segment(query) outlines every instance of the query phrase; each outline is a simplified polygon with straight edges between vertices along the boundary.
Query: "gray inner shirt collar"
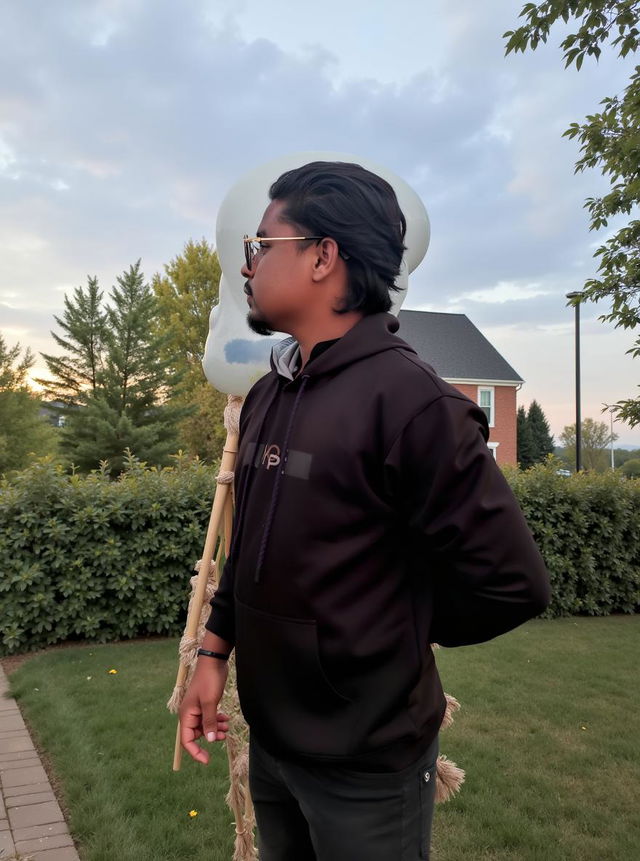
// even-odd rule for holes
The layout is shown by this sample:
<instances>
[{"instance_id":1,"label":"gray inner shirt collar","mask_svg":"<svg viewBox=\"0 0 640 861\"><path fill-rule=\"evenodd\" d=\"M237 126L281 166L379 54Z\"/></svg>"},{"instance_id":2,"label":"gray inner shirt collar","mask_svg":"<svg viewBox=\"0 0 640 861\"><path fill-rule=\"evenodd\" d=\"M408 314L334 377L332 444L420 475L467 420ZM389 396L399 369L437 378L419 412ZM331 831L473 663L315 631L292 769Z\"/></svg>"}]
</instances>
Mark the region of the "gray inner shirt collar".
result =
<instances>
[{"instance_id":1,"label":"gray inner shirt collar","mask_svg":"<svg viewBox=\"0 0 640 861\"><path fill-rule=\"evenodd\" d=\"M272 348L272 356L277 372L286 378L292 380L294 379L294 373L298 368L300 361L300 348L298 343L294 337L290 336L275 344Z\"/></svg>"}]
</instances>

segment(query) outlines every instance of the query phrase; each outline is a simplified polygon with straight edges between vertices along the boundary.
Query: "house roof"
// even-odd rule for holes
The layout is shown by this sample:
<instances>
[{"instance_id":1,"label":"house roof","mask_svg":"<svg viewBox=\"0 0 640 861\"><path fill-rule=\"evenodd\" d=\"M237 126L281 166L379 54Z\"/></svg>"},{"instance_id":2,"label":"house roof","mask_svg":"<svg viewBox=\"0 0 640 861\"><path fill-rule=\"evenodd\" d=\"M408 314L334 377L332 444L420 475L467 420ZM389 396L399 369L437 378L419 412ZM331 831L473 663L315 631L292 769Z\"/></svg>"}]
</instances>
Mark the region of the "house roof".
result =
<instances>
[{"instance_id":1,"label":"house roof","mask_svg":"<svg viewBox=\"0 0 640 861\"><path fill-rule=\"evenodd\" d=\"M430 364L443 379L450 380L470 380L511 382L515 384L525 382L465 314L410 310L400 310L398 316L400 325L397 334L414 348L422 360Z\"/></svg>"}]
</instances>

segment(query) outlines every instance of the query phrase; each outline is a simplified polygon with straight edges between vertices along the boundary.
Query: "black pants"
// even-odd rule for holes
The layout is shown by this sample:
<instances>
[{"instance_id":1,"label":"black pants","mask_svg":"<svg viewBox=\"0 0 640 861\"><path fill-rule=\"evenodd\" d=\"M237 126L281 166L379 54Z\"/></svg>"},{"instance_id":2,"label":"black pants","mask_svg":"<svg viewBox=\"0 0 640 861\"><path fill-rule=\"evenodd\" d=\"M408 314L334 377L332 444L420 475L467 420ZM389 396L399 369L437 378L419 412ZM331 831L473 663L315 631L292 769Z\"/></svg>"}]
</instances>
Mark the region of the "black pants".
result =
<instances>
[{"instance_id":1,"label":"black pants","mask_svg":"<svg viewBox=\"0 0 640 861\"><path fill-rule=\"evenodd\" d=\"M256 818L259 861L422 861L428 859L435 797L436 763L439 750L438 735L415 763L397 773L367 773L324 764L307 766L287 762L271 755L250 735L249 758L249 782Z\"/></svg>"}]
</instances>

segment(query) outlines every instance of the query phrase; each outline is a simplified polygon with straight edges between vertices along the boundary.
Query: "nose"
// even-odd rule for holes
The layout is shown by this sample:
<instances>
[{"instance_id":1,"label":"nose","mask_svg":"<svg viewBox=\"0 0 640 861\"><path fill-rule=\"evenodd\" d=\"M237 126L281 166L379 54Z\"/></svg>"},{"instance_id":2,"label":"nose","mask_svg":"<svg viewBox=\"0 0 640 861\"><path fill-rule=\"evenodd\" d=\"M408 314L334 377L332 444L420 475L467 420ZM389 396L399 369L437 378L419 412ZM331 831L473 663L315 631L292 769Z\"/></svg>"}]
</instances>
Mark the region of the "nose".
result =
<instances>
[{"instance_id":1,"label":"nose","mask_svg":"<svg viewBox=\"0 0 640 861\"><path fill-rule=\"evenodd\" d=\"M249 278L253 275L255 270L256 258L254 257L252 261L251 267L249 267L245 261L242 266L240 271L243 277Z\"/></svg>"}]
</instances>

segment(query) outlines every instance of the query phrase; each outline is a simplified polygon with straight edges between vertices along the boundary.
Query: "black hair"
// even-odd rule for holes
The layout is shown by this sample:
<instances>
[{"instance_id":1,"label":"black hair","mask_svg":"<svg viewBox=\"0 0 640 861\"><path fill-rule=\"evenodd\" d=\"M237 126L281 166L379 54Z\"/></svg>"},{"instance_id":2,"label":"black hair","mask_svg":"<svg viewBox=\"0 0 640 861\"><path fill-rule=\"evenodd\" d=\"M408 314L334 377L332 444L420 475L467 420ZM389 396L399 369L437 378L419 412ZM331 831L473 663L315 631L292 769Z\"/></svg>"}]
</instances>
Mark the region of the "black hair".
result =
<instances>
[{"instance_id":1,"label":"black hair","mask_svg":"<svg viewBox=\"0 0 640 861\"><path fill-rule=\"evenodd\" d=\"M347 290L342 307L334 309L339 314L358 309L365 315L390 311L392 304L389 291L401 289L394 283L400 271L406 231L406 221L391 185L383 178L355 163L315 161L283 173L269 188L269 198L285 202L281 218L305 234L333 238L337 243L348 270Z\"/></svg>"}]
</instances>

